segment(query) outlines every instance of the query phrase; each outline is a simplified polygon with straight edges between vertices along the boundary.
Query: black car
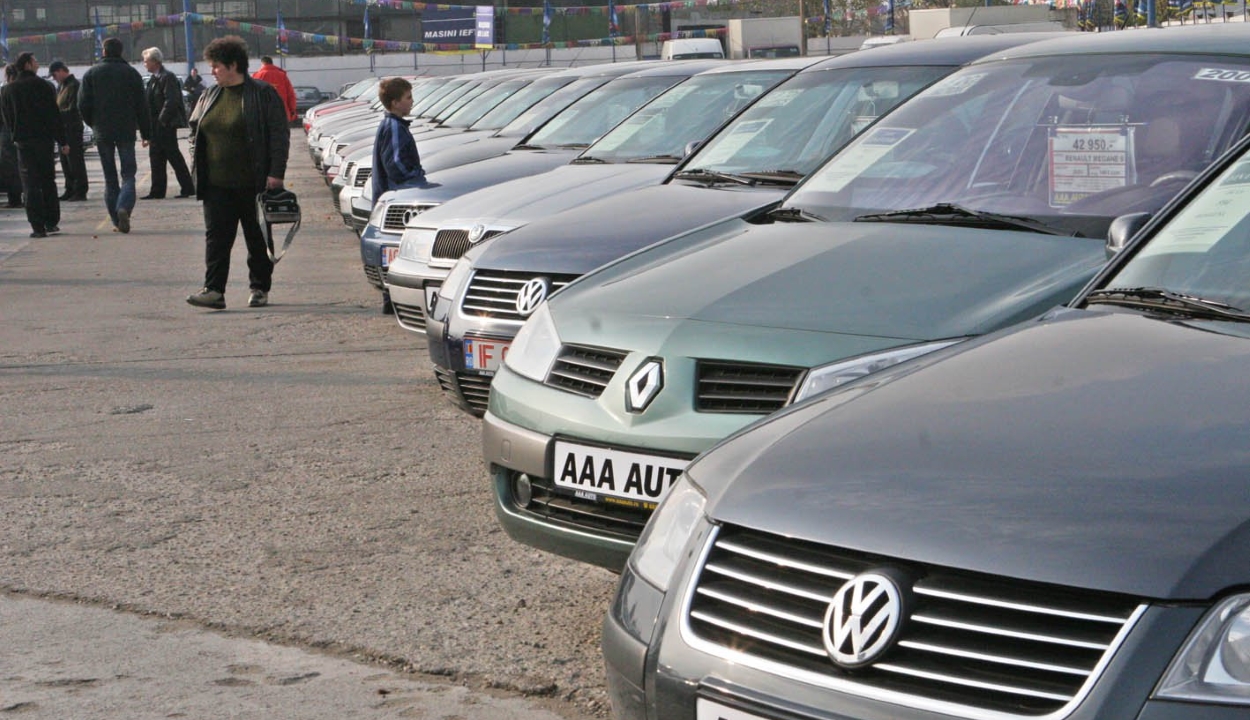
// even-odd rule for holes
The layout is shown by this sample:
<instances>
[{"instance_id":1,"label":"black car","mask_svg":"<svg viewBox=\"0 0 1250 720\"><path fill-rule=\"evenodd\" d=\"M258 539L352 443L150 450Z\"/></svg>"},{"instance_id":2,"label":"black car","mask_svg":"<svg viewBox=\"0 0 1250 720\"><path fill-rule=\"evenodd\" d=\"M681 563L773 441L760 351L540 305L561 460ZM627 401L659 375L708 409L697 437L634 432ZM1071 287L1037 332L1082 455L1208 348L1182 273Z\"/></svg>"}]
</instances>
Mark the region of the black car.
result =
<instances>
[{"instance_id":1,"label":"black car","mask_svg":"<svg viewBox=\"0 0 1250 720\"><path fill-rule=\"evenodd\" d=\"M309 109L327 100L325 96L318 88L311 86L294 86L296 101L296 108L297 114L301 117Z\"/></svg>"},{"instance_id":2,"label":"black car","mask_svg":"<svg viewBox=\"0 0 1250 720\"><path fill-rule=\"evenodd\" d=\"M1243 141L1174 200L1070 303L1029 322L904 363L794 406L732 437L694 461L652 518L633 553L604 626L603 645L616 718L834 719L893 718L1224 720L1250 717L1250 314L1250 143ZM1109 249L1144 221L1140 215L1117 219Z\"/></svg>"}]
</instances>

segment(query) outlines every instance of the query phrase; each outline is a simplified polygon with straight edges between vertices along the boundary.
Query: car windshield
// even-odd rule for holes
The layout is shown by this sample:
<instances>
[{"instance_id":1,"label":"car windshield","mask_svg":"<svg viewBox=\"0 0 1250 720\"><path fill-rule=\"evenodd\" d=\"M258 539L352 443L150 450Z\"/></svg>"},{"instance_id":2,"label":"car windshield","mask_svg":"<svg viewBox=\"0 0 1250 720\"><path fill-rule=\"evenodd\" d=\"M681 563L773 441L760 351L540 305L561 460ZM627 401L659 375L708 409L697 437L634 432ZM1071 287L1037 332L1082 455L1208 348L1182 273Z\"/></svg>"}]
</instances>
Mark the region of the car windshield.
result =
<instances>
[{"instance_id":1,"label":"car windshield","mask_svg":"<svg viewBox=\"0 0 1250 720\"><path fill-rule=\"evenodd\" d=\"M499 131L497 136L520 139L528 136L570 105L608 82L613 78L603 77L580 78L560 88L529 108Z\"/></svg>"},{"instance_id":2,"label":"car windshield","mask_svg":"<svg viewBox=\"0 0 1250 720\"><path fill-rule=\"evenodd\" d=\"M340 96L345 99L355 99L376 88L380 81L378 78L370 78L359 81L352 85Z\"/></svg>"},{"instance_id":3,"label":"car windshield","mask_svg":"<svg viewBox=\"0 0 1250 720\"><path fill-rule=\"evenodd\" d=\"M448 104L462 93L470 83L465 79L455 79L436 85L430 93L418 98L414 89L414 105L410 114L417 117L432 114L436 106L442 107L444 104Z\"/></svg>"},{"instance_id":4,"label":"car windshield","mask_svg":"<svg viewBox=\"0 0 1250 720\"><path fill-rule=\"evenodd\" d=\"M690 76L647 76L632 78L621 78L602 86L571 105L554 117L525 141L527 145L538 147L586 147L644 104Z\"/></svg>"},{"instance_id":5,"label":"car windshield","mask_svg":"<svg viewBox=\"0 0 1250 720\"><path fill-rule=\"evenodd\" d=\"M1147 291L1167 291L1172 294L1224 305L1250 313L1250 152L1243 152L1241 157L1197 195L1164 226L1117 272L1099 286L1098 295L1132 290L1140 298Z\"/></svg>"},{"instance_id":6,"label":"car windshield","mask_svg":"<svg viewBox=\"0 0 1250 720\"><path fill-rule=\"evenodd\" d=\"M465 104L448 117L443 124L448 127L459 128L468 128L510 96L532 82L532 78L506 81L489 88Z\"/></svg>"},{"instance_id":7,"label":"car windshield","mask_svg":"<svg viewBox=\"0 0 1250 720\"><path fill-rule=\"evenodd\" d=\"M776 69L698 75L655 98L594 143L579 160L593 160L614 163L635 160L654 159L676 163L683 156L686 144L704 138L722 123L776 84L790 75L792 70Z\"/></svg>"},{"instance_id":8,"label":"car windshield","mask_svg":"<svg viewBox=\"0 0 1250 720\"><path fill-rule=\"evenodd\" d=\"M474 130L498 130L517 119L521 114L572 81L574 78L540 78L518 90L489 111L470 127Z\"/></svg>"},{"instance_id":9,"label":"car windshield","mask_svg":"<svg viewBox=\"0 0 1250 720\"><path fill-rule=\"evenodd\" d=\"M683 176L695 178L703 173L736 175L755 172L786 171L800 177L811 172L833 152L879 116L939 78L953 71L954 67L917 67L902 66L835 69L800 73L767 94L723 129L693 156L682 170Z\"/></svg>"},{"instance_id":10,"label":"car windshield","mask_svg":"<svg viewBox=\"0 0 1250 720\"><path fill-rule=\"evenodd\" d=\"M1243 134L1250 119L1250 81L1250 58L1227 56L1135 54L1033 58L974 65L954 73L913 98L848 144L793 192L782 210L828 219L950 223L981 222L989 214L1029 219L1062 233L1102 238L1114 216L1130 212L1154 212Z\"/></svg>"}]
</instances>

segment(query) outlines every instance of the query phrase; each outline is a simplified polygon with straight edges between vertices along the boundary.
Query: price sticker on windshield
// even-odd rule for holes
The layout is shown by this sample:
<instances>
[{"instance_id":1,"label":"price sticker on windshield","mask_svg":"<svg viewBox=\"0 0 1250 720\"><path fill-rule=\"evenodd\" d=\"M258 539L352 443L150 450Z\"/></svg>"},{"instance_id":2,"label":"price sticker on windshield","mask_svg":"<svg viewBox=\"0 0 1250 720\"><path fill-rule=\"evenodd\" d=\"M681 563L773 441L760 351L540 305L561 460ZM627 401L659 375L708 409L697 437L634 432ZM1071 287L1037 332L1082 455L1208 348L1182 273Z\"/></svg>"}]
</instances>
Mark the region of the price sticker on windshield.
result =
<instances>
[{"instance_id":1,"label":"price sticker on windshield","mask_svg":"<svg viewBox=\"0 0 1250 720\"><path fill-rule=\"evenodd\" d=\"M1096 193L1125 186L1131 182L1131 162L1133 146L1133 129L1128 127L1060 127L1052 129L1049 140L1050 188L1050 206L1061 207Z\"/></svg>"}]
</instances>

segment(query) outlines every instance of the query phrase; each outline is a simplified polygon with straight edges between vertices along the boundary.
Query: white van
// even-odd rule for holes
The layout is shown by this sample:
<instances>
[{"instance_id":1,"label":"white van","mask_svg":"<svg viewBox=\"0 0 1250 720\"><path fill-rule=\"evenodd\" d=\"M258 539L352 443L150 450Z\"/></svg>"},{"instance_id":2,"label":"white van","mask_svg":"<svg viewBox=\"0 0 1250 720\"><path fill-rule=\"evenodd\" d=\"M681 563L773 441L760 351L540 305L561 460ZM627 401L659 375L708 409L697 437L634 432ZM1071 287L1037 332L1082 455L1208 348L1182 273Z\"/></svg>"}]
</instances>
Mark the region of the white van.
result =
<instances>
[{"instance_id":1,"label":"white van","mask_svg":"<svg viewBox=\"0 0 1250 720\"><path fill-rule=\"evenodd\" d=\"M661 59L666 60L674 60L708 58L725 58L724 50L720 41L715 38L684 38L665 41L662 46Z\"/></svg>"}]
</instances>

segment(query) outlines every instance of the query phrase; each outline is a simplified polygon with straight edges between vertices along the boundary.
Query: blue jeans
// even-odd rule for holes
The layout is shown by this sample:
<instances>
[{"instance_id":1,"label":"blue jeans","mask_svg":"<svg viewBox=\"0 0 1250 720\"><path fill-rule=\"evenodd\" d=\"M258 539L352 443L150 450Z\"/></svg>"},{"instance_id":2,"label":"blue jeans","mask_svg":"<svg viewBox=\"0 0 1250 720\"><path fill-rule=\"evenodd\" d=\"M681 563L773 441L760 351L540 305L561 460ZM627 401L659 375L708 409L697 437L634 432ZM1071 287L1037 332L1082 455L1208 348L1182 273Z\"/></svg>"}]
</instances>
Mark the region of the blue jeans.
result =
<instances>
[{"instance_id":1,"label":"blue jeans","mask_svg":"<svg viewBox=\"0 0 1250 720\"><path fill-rule=\"evenodd\" d=\"M96 144L103 171L105 183L105 200L109 216L114 224L117 224L119 210L133 211L136 201L136 177L137 167L134 140L111 140L99 139ZM115 157L120 158L120 185Z\"/></svg>"}]
</instances>

